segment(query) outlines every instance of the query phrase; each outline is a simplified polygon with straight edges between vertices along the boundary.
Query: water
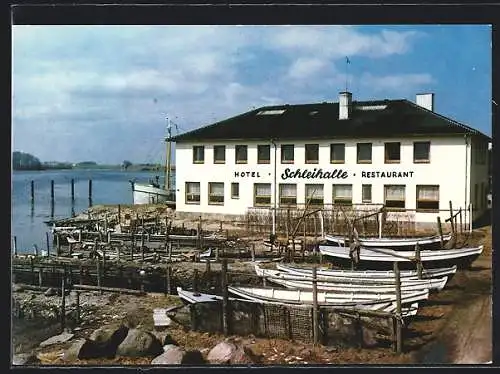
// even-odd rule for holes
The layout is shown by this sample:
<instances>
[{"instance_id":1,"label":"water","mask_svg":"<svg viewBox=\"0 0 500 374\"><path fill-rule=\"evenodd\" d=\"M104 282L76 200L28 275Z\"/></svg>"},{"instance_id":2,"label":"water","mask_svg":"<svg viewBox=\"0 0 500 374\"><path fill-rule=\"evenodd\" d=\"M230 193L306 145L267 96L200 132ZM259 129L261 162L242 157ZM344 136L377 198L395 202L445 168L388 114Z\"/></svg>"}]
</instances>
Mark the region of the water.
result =
<instances>
[{"instance_id":1,"label":"water","mask_svg":"<svg viewBox=\"0 0 500 374\"><path fill-rule=\"evenodd\" d=\"M133 197L129 180L135 179L139 182L146 182L159 173L155 172L139 171L134 172L115 170L50 170L46 171L14 171L12 175L11 226L11 233L12 237L16 236L18 253L33 253L35 244L41 250L46 249L46 234L51 228L44 223L52 218L50 190L50 181L54 179L54 191L55 201L53 213L53 219L67 218L71 216L73 208L76 215L87 209L89 205L88 194L88 180L92 179L92 205L109 204L133 204ZM31 183L33 179L35 186L35 204L31 205ZM73 205L71 201L71 179L74 179L75 200Z\"/></svg>"}]
</instances>

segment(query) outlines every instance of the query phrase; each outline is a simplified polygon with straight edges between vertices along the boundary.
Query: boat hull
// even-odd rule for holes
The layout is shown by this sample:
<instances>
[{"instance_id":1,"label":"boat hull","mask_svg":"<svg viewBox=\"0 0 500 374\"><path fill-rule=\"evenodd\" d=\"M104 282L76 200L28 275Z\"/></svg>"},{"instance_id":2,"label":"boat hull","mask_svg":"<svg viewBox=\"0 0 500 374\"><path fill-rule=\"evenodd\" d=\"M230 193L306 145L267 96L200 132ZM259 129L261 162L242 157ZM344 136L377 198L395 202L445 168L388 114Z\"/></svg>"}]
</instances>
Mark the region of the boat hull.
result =
<instances>
[{"instance_id":1,"label":"boat hull","mask_svg":"<svg viewBox=\"0 0 500 374\"><path fill-rule=\"evenodd\" d=\"M429 236L427 237L401 238L360 238L359 241L361 245L365 247L388 248L398 250L410 250L414 249L417 242L421 249L429 250L430 249L440 249L441 245L441 236ZM327 241L327 245L336 246L349 246L349 240L341 236L329 235L325 235L324 239ZM443 236L443 245L447 243L451 239L452 235L448 234Z\"/></svg>"},{"instance_id":2,"label":"boat hull","mask_svg":"<svg viewBox=\"0 0 500 374\"><path fill-rule=\"evenodd\" d=\"M144 184L134 183L132 187L133 195L133 201L134 205L145 204L155 204L162 203L175 206L175 194L170 191L160 188L154 186L150 184Z\"/></svg>"}]
</instances>

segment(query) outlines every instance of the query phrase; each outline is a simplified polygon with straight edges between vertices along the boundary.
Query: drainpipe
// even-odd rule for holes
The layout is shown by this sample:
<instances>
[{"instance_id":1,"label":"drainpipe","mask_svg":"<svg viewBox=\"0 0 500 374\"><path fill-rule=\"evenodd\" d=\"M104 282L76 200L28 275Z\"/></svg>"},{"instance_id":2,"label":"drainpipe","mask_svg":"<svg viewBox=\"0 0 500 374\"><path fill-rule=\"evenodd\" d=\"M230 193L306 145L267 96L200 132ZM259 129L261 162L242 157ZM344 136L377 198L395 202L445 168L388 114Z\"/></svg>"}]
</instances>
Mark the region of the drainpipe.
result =
<instances>
[{"instance_id":1,"label":"drainpipe","mask_svg":"<svg viewBox=\"0 0 500 374\"><path fill-rule=\"evenodd\" d=\"M466 149L465 156L465 178L464 199L464 209L467 213L468 210L467 207L468 193L467 195L468 187L468 157L469 143L467 135L464 135L465 147L466 145L465 151ZM469 223L472 222L472 214L470 214L469 217Z\"/></svg>"},{"instance_id":2,"label":"drainpipe","mask_svg":"<svg viewBox=\"0 0 500 374\"><path fill-rule=\"evenodd\" d=\"M276 192L277 164L277 146L274 140L275 139L271 139L271 142L274 147L274 174L273 179L274 177L273 184L273 205L272 226L272 234L275 239L276 233L276 203L277 197Z\"/></svg>"}]
</instances>

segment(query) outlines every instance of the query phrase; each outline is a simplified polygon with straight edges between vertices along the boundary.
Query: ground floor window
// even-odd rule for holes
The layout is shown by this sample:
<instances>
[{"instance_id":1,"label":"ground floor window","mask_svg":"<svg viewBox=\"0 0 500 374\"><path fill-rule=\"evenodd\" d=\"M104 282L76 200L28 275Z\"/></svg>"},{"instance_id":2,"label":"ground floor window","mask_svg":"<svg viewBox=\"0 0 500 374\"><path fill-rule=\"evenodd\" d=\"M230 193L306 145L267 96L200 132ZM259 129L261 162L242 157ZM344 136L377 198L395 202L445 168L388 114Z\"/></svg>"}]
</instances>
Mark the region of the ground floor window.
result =
<instances>
[{"instance_id":1,"label":"ground floor window","mask_svg":"<svg viewBox=\"0 0 500 374\"><path fill-rule=\"evenodd\" d=\"M432 210L436 211L439 210L439 185L416 185L416 191L417 197L416 206L417 210Z\"/></svg>"},{"instance_id":2,"label":"ground floor window","mask_svg":"<svg viewBox=\"0 0 500 374\"><path fill-rule=\"evenodd\" d=\"M231 199L232 197L234 199L239 198L239 183L235 182L231 183Z\"/></svg>"},{"instance_id":3,"label":"ground floor window","mask_svg":"<svg viewBox=\"0 0 500 374\"><path fill-rule=\"evenodd\" d=\"M269 183L257 183L255 184L254 185L254 206L270 206L271 204L271 184Z\"/></svg>"},{"instance_id":4,"label":"ground floor window","mask_svg":"<svg viewBox=\"0 0 500 374\"><path fill-rule=\"evenodd\" d=\"M362 187L362 202L365 203L371 203L372 201L372 185L370 184L363 184Z\"/></svg>"},{"instance_id":5,"label":"ground floor window","mask_svg":"<svg viewBox=\"0 0 500 374\"><path fill-rule=\"evenodd\" d=\"M200 202L200 183L198 182L186 182L185 186L186 196L185 195L186 204L199 204Z\"/></svg>"},{"instance_id":6,"label":"ground floor window","mask_svg":"<svg viewBox=\"0 0 500 374\"><path fill-rule=\"evenodd\" d=\"M305 200L306 204L309 203L309 206L323 206L324 202L324 189L322 184L306 184L305 187Z\"/></svg>"},{"instance_id":7,"label":"ground floor window","mask_svg":"<svg viewBox=\"0 0 500 374\"><path fill-rule=\"evenodd\" d=\"M223 205L224 203L224 183L220 182L209 182L209 190L208 203L212 205Z\"/></svg>"},{"instance_id":8,"label":"ground floor window","mask_svg":"<svg viewBox=\"0 0 500 374\"><path fill-rule=\"evenodd\" d=\"M332 189L333 193L333 198L332 200L334 204L352 204L352 185L350 184L334 184Z\"/></svg>"},{"instance_id":9,"label":"ground floor window","mask_svg":"<svg viewBox=\"0 0 500 374\"><path fill-rule=\"evenodd\" d=\"M387 208L405 208L405 185L384 185L384 197L385 195L384 203Z\"/></svg>"},{"instance_id":10,"label":"ground floor window","mask_svg":"<svg viewBox=\"0 0 500 374\"><path fill-rule=\"evenodd\" d=\"M297 203L297 185L295 184L280 184L279 193L280 198L279 202L280 206L295 206Z\"/></svg>"}]
</instances>

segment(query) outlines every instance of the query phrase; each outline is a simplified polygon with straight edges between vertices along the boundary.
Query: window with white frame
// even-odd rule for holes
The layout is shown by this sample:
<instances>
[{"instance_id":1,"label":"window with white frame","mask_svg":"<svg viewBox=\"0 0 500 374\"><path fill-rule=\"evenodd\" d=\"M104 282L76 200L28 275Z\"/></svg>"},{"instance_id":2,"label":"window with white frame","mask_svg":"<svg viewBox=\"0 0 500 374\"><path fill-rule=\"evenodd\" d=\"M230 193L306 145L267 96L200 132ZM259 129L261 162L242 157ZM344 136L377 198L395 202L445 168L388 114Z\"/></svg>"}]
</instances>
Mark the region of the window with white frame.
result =
<instances>
[{"instance_id":1,"label":"window with white frame","mask_svg":"<svg viewBox=\"0 0 500 374\"><path fill-rule=\"evenodd\" d=\"M305 144L305 163L318 163L319 161L319 144Z\"/></svg>"},{"instance_id":2,"label":"window with white frame","mask_svg":"<svg viewBox=\"0 0 500 374\"><path fill-rule=\"evenodd\" d=\"M363 184L362 187L362 203L371 203L372 201L372 185L370 184Z\"/></svg>"},{"instance_id":3,"label":"window with white frame","mask_svg":"<svg viewBox=\"0 0 500 374\"><path fill-rule=\"evenodd\" d=\"M405 185L384 185L384 197L385 197L384 201L387 208L405 208Z\"/></svg>"},{"instance_id":4,"label":"window with white frame","mask_svg":"<svg viewBox=\"0 0 500 374\"><path fill-rule=\"evenodd\" d=\"M400 162L401 150L401 146L400 142L387 142L384 144L385 158L385 163L398 163Z\"/></svg>"},{"instance_id":5,"label":"window with white frame","mask_svg":"<svg viewBox=\"0 0 500 374\"><path fill-rule=\"evenodd\" d=\"M214 145L213 149L214 155L214 163L222 164L225 163L225 145Z\"/></svg>"},{"instance_id":6,"label":"window with white frame","mask_svg":"<svg viewBox=\"0 0 500 374\"><path fill-rule=\"evenodd\" d=\"M294 145L292 144L285 144L281 145L281 163L294 163Z\"/></svg>"},{"instance_id":7,"label":"window with white frame","mask_svg":"<svg viewBox=\"0 0 500 374\"><path fill-rule=\"evenodd\" d=\"M224 203L224 183L222 182L209 182L209 188L208 203L212 205L223 205Z\"/></svg>"},{"instance_id":8,"label":"window with white frame","mask_svg":"<svg viewBox=\"0 0 500 374\"><path fill-rule=\"evenodd\" d=\"M324 188L323 184L306 184L305 187L305 200L306 204L309 203L309 206L323 206L324 202Z\"/></svg>"},{"instance_id":9,"label":"window with white frame","mask_svg":"<svg viewBox=\"0 0 500 374\"><path fill-rule=\"evenodd\" d=\"M232 183L231 184L231 198L235 199L239 198L239 184L238 182L234 182Z\"/></svg>"},{"instance_id":10,"label":"window with white frame","mask_svg":"<svg viewBox=\"0 0 500 374\"><path fill-rule=\"evenodd\" d=\"M269 183L255 183L254 186L254 206L270 206L271 204L271 184Z\"/></svg>"},{"instance_id":11,"label":"window with white frame","mask_svg":"<svg viewBox=\"0 0 500 374\"><path fill-rule=\"evenodd\" d=\"M345 163L345 144L343 143L335 143L330 145L330 162L333 163Z\"/></svg>"},{"instance_id":12,"label":"window with white frame","mask_svg":"<svg viewBox=\"0 0 500 374\"><path fill-rule=\"evenodd\" d=\"M200 164L204 163L204 146L193 146L193 163L197 163Z\"/></svg>"},{"instance_id":13,"label":"window with white frame","mask_svg":"<svg viewBox=\"0 0 500 374\"><path fill-rule=\"evenodd\" d=\"M280 184L279 189L280 198L279 202L280 206L296 206L297 202L297 185L295 184Z\"/></svg>"},{"instance_id":14,"label":"window with white frame","mask_svg":"<svg viewBox=\"0 0 500 374\"><path fill-rule=\"evenodd\" d=\"M421 141L419 142L414 142L413 145L413 153L414 163L429 163L430 161L430 142L428 141Z\"/></svg>"},{"instance_id":15,"label":"window with white frame","mask_svg":"<svg viewBox=\"0 0 500 374\"><path fill-rule=\"evenodd\" d=\"M258 155L257 159L257 163L260 164L269 164L270 162L270 145L258 145L257 148L257 155Z\"/></svg>"},{"instance_id":16,"label":"window with white frame","mask_svg":"<svg viewBox=\"0 0 500 374\"><path fill-rule=\"evenodd\" d=\"M334 184L332 190L332 202L335 204L352 204L352 184Z\"/></svg>"},{"instance_id":17,"label":"window with white frame","mask_svg":"<svg viewBox=\"0 0 500 374\"><path fill-rule=\"evenodd\" d=\"M416 185L416 192L417 196L416 201L416 210L426 210L439 211L439 185Z\"/></svg>"},{"instance_id":18,"label":"window with white frame","mask_svg":"<svg viewBox=\"0 0 500 374\"><path fill-rule=\"evenodd\" d=\"M200 204L200 183L198 182L186 182L185 185L185 198L186 204Z\"/></svg>"},{"instance_id":19,"label":"window with white frame","mask_svg":"<svg viewBox=\"0 0 500 374\"><path fill-rule=\"evenodd\" d=\"M247 145L236 145L235 148L235 163L240 164L246 164L247 162Z\"/></svg>"},{"instance_id":20,"label":"window with white frame","mask_svg":"<svg viewBox=\"0 0 500 374\"><path fill-rule=\"evenodd\" d=\"M372 143L358 143L357 146L357 163L371 163L372 161Z\"/></svg>"}]
</instances>

